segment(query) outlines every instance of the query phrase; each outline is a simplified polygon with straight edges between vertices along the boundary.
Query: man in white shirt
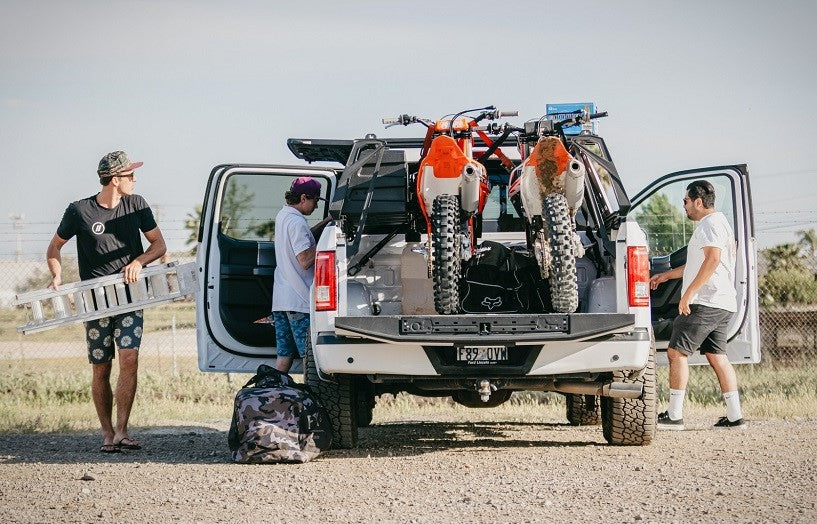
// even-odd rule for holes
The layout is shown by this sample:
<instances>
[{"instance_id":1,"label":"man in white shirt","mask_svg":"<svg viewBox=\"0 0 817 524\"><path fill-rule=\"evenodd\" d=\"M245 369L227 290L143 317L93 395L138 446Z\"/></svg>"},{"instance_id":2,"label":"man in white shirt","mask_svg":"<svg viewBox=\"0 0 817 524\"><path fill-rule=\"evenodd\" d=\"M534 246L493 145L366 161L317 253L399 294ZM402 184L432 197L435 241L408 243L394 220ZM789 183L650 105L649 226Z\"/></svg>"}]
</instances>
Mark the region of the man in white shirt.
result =
<instances>
[{"instance_id":1,"label":"man in white shirt","mask_svg":"<svg viewBox=\"0 0 817 524\"><path fill-rule=\"evenodd\" d=\"M737 307L735 283L735 241L731 227L724 214L715 210L715 189L709 181L699 180L688 185L684 201L684 208L688 217L698 223L688 244L686 265L655 275L650 280L652 290L670 279L683 278L682 293L667 352L670 366L670 398L668 410L658 415L658 429L684 430L683 405L689 375L688 356L699 350L705 356L716 373L727 407L727 415L716 422L715 427L733 427L744 426L737 387L736 374L726 354L728 324Z\"/></svg>"},{"instance_id":2,"label":"man in white shirt","mask_svg":"<svg viewBox=\"0 0 817 524\"><path fill-rule=\"evenodd\" d=\"M276 266L274 277L272 305L272 313L276 334L277 357L275 366L279 371L288 372L296 356L304 357L310 333L309 316L310 288L314 279L314 267L316 251L316 243L305 217L313 213L317 207L319 200L326 200L320 196L321 187L319 182L309 177L299 177L293 181L290 190L285 193L286 205L277 213L275 221L275 244Z\"/></svg>"}]
</instances>

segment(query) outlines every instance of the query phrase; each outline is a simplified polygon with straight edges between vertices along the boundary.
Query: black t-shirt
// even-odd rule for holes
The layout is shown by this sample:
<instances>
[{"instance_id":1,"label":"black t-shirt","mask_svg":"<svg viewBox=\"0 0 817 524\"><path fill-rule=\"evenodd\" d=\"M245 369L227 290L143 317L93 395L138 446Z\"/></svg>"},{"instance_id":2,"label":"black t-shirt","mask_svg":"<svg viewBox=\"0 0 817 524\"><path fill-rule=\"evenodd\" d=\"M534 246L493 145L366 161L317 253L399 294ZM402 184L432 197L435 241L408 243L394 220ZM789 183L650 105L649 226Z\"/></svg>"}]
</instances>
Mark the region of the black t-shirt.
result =
<instances>
[{"instance_id":1,"label":"black t-shirt","mask_svg":"<svg viewBox=\"0 0 817 524\"><path fill-rule=\"evenodd\" d=\"M136 257L144 253L140 232L147 232L157 227L152 211L141 195L123 195L118 205L112 209L105 208L97 202L96 195L71 203L67 208L56 233L62 239L67 240L76 235L80 278L84 280L117 273Z\"/></svg>"}]
</instances>

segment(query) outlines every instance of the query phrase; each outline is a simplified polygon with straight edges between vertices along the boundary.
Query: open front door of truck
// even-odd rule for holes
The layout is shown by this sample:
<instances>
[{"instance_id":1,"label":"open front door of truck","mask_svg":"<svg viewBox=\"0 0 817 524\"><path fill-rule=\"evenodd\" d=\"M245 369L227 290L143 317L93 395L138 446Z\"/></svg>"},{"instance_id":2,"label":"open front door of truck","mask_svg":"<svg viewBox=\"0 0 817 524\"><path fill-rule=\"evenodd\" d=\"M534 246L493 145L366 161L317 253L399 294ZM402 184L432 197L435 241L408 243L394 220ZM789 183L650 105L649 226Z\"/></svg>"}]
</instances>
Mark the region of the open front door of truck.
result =
<instances>
[{"instance_id":1,"label":"open front door of truck","mask_svg":"<svg viewBox=\"0 0 817 524\"><path fill-rule=\"evenodd\" d=\"M760 348L757 275L757 257L748 174L745 164L695 169L669 174L656 180L632 199L633 205L630 213L646 232L648 238L651 264L651 275L686 264L686 245L697 224L686 217L683 205L687 185L695 180L704 179L712 183L716 193L716 210L723 212L729 221L735 234L737 250L735 275L738 309L728 327L728 355L732 363L755 363L760 361ZM677 307L680 300L681 279L664 283L651 293L651 307L659 361L666 362L666 351L673 320L678 313ZM697 353L690 358L690 364L706 363L705 357Z\"/></svg>"},{"instance_id":2,"label":"open front door of truck","mask_svg":"<svg viewBox=\"0 0 817 524\"><path fill-rule=\"evenodd\" d=\"M277 213L286 204L284 195L296 177L309 176L321 181L321 195L329 198L334 189L335 171L331 168L248 165L225 165L214 168L209 179L202 211L197 258L199 277L199 292L196 299L197 313L197 337L199 368L203 371L236 372L254 372L261 363L273 364L276 357L276 345L274 325L268 321L274 284L275 261L274 224ZM317 210L306 218L310 226L320 222L328 212L326 201L320 201ZM296 360L291 372L300 372L302 363Z\"/></svg>"}]
</instances>

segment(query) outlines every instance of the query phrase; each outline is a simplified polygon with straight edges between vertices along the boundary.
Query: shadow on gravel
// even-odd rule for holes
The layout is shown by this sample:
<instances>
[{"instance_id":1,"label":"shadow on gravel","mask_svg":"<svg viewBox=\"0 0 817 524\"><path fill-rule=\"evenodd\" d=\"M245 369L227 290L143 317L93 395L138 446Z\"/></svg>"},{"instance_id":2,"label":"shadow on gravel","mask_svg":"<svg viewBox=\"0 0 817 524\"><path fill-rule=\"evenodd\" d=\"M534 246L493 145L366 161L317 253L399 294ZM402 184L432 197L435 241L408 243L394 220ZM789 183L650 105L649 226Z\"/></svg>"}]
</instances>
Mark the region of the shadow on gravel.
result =
<instances>
[{"instance_id":1,"label":"shadow on gravel","mask_svg":"<svg viewBox=\"0 0 817 524\"><path fill-rule=\"evenodd\" d=\"M131 431L132 436L142 443L143 449L116 453L100 453L101 438L97 433L45 434L0 434L0 463L31 463L54 464L89 463L165 463L169 464L222 463L230 461L226 431L217 430L207 427L179 427L170 426L137 428Z\"/></svg>"},{"instance_id":2,"label":"shadow on gravel","mask_svg":"<svg viewBox=\"0 0 817 524\"><path fill-rule=\"evenodd\" d=\"M552 440L564 429L577 429L567 424L549 423L506 422L480 422L476 423L462 422L417 422L407 422L378 424L359 429L359 448L352 450L341 450L330 452L350 456L408 456L445 450L475 451L488 449L519 448L580 447L601 445L592 439L592 433L588 433L588 441L560 440ZM595 429L601 437L601 428L585 428L591 431Z\"/></svg>"},{"instance_id":3,"label":"shadow on gravel","mask_svg":"<svg viewBox=\"0 0 817 524\"><path fill-rule=\"evenodd\" d=\"M169 426L137 428L131 434L141 442L144 449L117 453L103 453L99 451L101 440L97 433L45 434L0 434L0 463L74 464L79 463L133 463L210 464L231 462L226 432L208 427L186 427ZM351 450L331 450L327 457L344 458L390 456L412 456L446 450L476 451L488 449L519 448L579 447L600 445L588 431L588 441L552 440L562 434L560 430L571 427L566 424L498 422L460 423L412 421L408 422L376 424L359 430L359 448ZM601 428L585 428L589 430L595 429L601 435Z\"/></svg>"}]
</instances>

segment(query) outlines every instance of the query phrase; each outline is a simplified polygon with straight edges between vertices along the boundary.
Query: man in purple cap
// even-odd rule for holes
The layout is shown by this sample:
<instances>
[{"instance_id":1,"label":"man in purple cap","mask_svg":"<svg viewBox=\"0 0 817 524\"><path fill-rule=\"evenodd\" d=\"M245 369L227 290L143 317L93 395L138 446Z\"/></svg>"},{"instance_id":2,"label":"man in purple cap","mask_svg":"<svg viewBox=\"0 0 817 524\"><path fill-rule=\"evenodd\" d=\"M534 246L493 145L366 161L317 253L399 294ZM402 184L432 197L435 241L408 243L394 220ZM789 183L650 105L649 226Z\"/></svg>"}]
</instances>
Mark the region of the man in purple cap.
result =
<instances>
[{"instance_id":1,"label":"man in purple cap","mask_svg":"<svg viewBox=\"0 0 817 524\"><path fill-rule=\"evenodd\" d=\"M321 184L311 177L299 177L293 181L290 190L285 193L286 205L277 213L275 221L275 246L276 264L271 311L276 333L277 358L275 366L279 371L288 372L295 357L303 358L310 334L309 311L310 288L314 279L314 267L316 252L316 243L305 217L313 213L321 199Z\"/></svg>"},{"instance_id":2,"label":"man in purple cap","mask_svg":"<svg viewBox=\"0 0 817 524\"><path fill-rule=\"evenodd\" d=\"M99 193L70 204L47 250L47 263L52 276L51 288L56 290L62 282L60 250L73 236L77 236L77 248L80 279L85 280L123 272L125 282L136 282L141 268L164 255L166 248L164 239L150 208L142 196L133 193L136 180L135 169L142 166L143 162L131 162L123 151L115 151L104 156L99 164L97 173L102 187ZM141 449L141 444L130 437L127 426L137 386L138 353L143 329L142 310L90 321L85 324L89 360L93 368L92 381L92 396L102 430L103 443L100 451L107 453ZM119 376L114 395L110 382L112 363L115 355L114 342L119 349ZM116 425L111 421L114 399L117 406ZM150 244L144 251L140 235L140 230Z\"/></svg>"}]
</instances>

